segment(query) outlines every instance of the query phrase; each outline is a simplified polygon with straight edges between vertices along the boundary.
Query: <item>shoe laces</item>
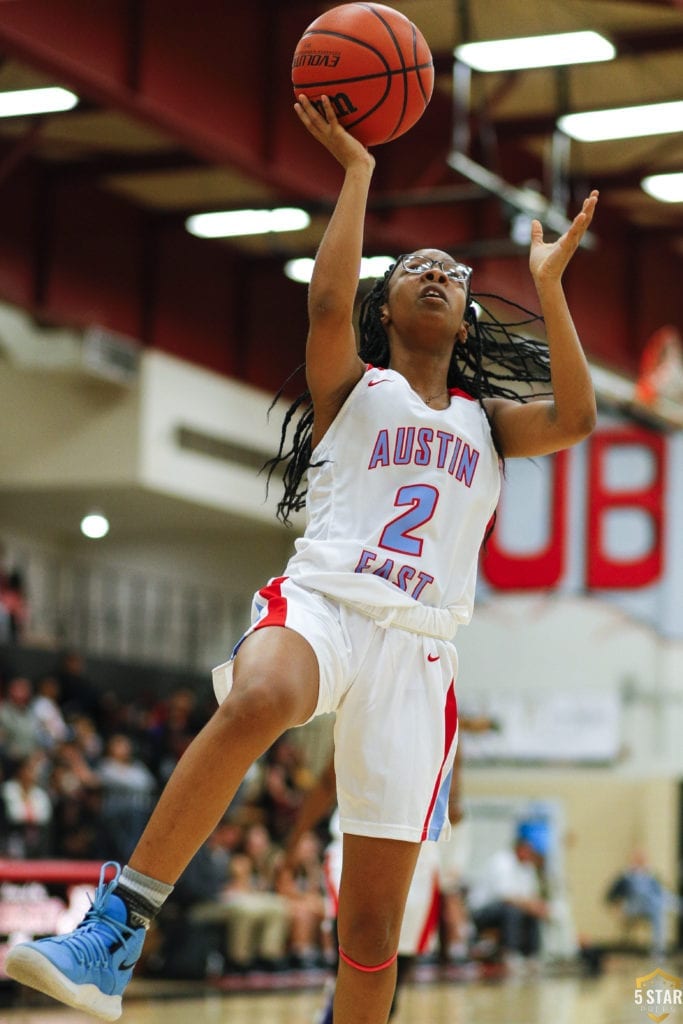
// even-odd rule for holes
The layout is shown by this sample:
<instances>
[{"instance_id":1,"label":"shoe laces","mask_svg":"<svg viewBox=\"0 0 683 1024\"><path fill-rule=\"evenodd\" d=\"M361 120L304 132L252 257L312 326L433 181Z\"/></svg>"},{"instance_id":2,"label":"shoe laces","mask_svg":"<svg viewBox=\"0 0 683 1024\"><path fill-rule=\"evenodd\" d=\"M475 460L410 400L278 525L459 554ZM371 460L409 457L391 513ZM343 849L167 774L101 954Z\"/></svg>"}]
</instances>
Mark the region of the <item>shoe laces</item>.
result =
<instances>
[{"instance_id":1,"label":"shoe laces","mask_svg":"<svg viewBox=\"0 0 683 1024\"><path fill-rule=\"evenodd\" d=\"M90 899L91 906L84 918L75 931L62 939L67 940L77 960L82 964L104 967L109 965L113 945L117 943L125 947L135 930L122 921L117 920L106 913L107 902L118 882L121 872L120 865L115 862L107 862L102 866L98 886L95 892L94 899ZM105 882L106 870L111 867L115 868L115 874L109 882Z\"/></svg>"}]
</instances>

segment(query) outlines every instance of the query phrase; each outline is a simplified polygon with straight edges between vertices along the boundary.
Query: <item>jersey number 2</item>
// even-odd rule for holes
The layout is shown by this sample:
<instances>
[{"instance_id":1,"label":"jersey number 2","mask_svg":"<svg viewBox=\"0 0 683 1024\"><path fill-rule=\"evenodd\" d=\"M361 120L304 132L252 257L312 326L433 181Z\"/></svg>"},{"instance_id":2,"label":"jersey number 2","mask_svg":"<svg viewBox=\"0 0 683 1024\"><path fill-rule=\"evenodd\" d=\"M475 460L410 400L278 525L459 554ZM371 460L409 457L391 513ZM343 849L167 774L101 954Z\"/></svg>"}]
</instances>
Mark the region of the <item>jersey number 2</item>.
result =
<instances>
[{"instance_id":1,"label":"jersey number 2","mask_svg":"<svg viewBox=\"0 0 683 1024\"><path fill-rule=\"evenodd\" d=\"M408 509L387 523L382 532L378 546L388 550L419 557L422 552L423 540L409 532L417 530L432 518L438 501L439 494L436 488L425 484L405 485L398 489L394 502L395 507L410 506Z\"/></svg>"}]
</instances>

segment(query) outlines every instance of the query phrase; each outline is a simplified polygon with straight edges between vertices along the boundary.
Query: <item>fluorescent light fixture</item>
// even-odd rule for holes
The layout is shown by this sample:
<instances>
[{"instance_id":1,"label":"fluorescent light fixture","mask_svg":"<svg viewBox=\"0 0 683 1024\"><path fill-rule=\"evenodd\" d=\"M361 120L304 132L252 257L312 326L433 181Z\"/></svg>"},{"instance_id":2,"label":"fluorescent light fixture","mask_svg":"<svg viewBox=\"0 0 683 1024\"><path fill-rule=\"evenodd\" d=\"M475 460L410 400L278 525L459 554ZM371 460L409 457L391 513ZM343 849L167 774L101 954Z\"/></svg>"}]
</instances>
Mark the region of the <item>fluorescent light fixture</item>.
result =
<instances>
[{"instance_id":1,"label":"fluorescent light fixture","mask_svg":"<svg viewBox=\"0 0 683 1024\"><path fill-rule=\"evenodd\" d=\"M646 193L658 200L670 203L683 202L683 172L674 172L648 176L641 181L641 186Z\"/></svg>"},{"instance_id":2,"label":"fluorescent light fixture","mask_svg":"<svg viewBox=\"0 0 683 1024\"><path fill-rule=\"evenodd\" d=\"M310 223L310 216L306 211L297 208L283 207L274 209L253 209L204 213L191 216L186 220L186 228L192 234L201 238L215 238L264 234L275 232L295 231L305 229Z\"/></svg>"},{"instance_id":3,"label":"fluorescent light fixture","mask_svg":"<svg viewBox=\"0 0 683 1024\"><path fill-rule=\"evenodd\" d=\"M613 59L617 53L614 46L597 32L591 30L574 32L476 42L459 45L453 50L456 58L477 71L493 72L603 61Z\"/></svg>"},{"instance_id":4,"label":"fluorescent light fixture","mask_svg":"<svg viewBox=\"0 0 683 1024\"><path fill-rule=\"evenodd\" d=\"M102 512L92 511L83 517L80 524L80 529L84 536L90 539L100 539L106 536L109 531L109 521Z\"/></svg>"},{"instance_id":5,"label":"fluorescent light fixture","mask_svg":"<svg viewBox=\"0 0 683 1024\"><path fill-rule=\"evenodd\" d=\"M359 274L359 279L380 278L387 270L395 261L393 257L387 256L362 257ZM306 284L310 282L314 265L314 258L297 258L288 261L284 268L285 275L290 279L297 282Z\"/></svg>"},{"instance_id":6,"label":"fluorescent light fixture","mask_svg":"<svg viewBox=\"0 0 683 1024\"><path fill-rule=\"evenodd\" d=\"M572 138L584 142L601 141L669 133L679 133L683 131L683 101L666 102L562 115L557 122L557 127Z\"/></svg>"},{"instance_id":7,"label":"fluorescent light fixture","mask_svg":"<svg viewBox=\"0 0 683 1024\"><path fill-rule=\"evenodd\" d=\"M65 111L71 109L78 103L79 99L77 95L70 91L60 87L46 87L30 89L0 92L0 117L11 117Z\"/></svg>"}]
</instances>

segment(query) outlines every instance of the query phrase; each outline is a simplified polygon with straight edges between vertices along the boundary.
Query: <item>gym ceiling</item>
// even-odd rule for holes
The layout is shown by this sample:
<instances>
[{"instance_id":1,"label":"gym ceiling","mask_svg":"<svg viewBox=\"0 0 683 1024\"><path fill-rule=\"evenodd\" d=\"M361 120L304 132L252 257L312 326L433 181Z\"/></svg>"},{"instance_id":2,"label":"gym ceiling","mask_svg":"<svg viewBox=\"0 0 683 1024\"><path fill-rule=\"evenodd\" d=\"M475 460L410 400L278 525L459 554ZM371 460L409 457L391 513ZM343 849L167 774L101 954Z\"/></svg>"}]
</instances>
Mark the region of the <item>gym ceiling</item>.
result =
<instances>
[{"instance_id":1,"label":"gym ceiling","mask_svg":"<svg viewBox=\"0 0 683 1024\"><path fill-rule=\"evenodd\" d=\"M314 255L341 178L338 166L307 135L292 110L289 63L298 38L311 21L334 4L276 0L0 0L0 90L58 84L76 91L81 101L68 113L0 120L0 299L26 310L42 325L99 326L272 391L302 358L307 290L282 274L287 258ZM566 274L566 290L586 347L592 361L634 378L645 342L663 324L683 325L683 206L650 199L639 185L645 174L683 170L683 135L676 133L609 142L561 144L554 125L561 113L683 98L683 5L673 0L396 0L394 6L418 24L433 51L436 69L435 94L423 118L406 136L376 149L377 165L365 234L367 254L395 254L423 245L442 247L475 266L474 291L495 291L534 304L524 244L514 240L515 188L537 191L571 217L591 187L602 192L591 245L580 252ZM615 61L570 67L490 74L472 72L469 101L454 103L454 45L465 41L585 29L597 29L617 46ZM311 227L298 233L212 241L192 238L183 227L188 214L208 210L298 205L312 213ZM455 149L495 176L493 190L448 162Z\"/></svg>"}]
</instances>

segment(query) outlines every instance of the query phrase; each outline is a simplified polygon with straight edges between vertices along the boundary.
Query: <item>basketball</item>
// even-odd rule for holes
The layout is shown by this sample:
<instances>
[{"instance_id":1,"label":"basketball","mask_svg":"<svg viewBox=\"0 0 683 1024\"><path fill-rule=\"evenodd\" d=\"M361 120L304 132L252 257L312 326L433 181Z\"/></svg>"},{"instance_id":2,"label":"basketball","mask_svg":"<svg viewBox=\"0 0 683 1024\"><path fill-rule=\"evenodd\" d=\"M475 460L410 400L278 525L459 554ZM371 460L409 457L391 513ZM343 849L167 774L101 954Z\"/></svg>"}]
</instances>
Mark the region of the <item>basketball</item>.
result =
<instances>
[{"instance_id":1,"label":"basketball","mask_svg":"<svg viewBox=\"0 0 683 1024\"><path fill-rule=\"evenodd\" d=\"M310 24L296 46L292 64L292 80L295 96L305 94L322 114L321 96L327 94L340 123L367 147L391 141L409 130L422 115L432 95L434 72L431 52L421 32L406 16L383 4L358 2L342 4L324 13Z\"/></svg>"}]
</instances>

